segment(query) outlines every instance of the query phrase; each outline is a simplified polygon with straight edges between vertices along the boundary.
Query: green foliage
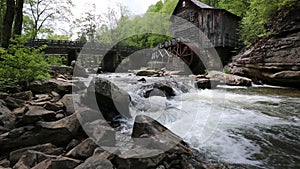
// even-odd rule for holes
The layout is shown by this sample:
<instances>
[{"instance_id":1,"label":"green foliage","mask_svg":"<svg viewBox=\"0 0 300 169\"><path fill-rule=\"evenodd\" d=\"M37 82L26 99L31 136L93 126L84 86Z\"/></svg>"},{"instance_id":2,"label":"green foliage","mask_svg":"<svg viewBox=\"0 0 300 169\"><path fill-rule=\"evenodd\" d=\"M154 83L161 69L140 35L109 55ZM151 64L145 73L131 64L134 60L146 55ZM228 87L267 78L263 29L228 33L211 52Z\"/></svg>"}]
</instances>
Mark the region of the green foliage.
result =
<instances>
[{"instance_id":1,"label":"green foliage","mask_svg":"<svg viewBox=\"0 0 300 169\"><path fill-rule=\"evenodd\" d=\"M67 58L65 56L55 55L49 55L51 56L47 56L45 59L46 62L50 65L63 65L67 63Z\"/></svg>"},{"instance_id":2,"label":"green foliage","mask_svg":"<svg viewBox=\"0 0 300 169\"><path fill-rule=\"evenodd\" d=\"M269 35L273 32L266 32L265 26L269 21L272 14L283 6L289 4L295 0L270 0L266 1L258 0L219 0L218 5L218 6L227 10L241 17L242 17L240 34L241 32L241 38L244 42L245 44L249 44L257 39L261 37L264 37Z\"/></svg>"},{"instance_id":3,"label":"green foliage","mask_svg":"<svg viewBox=\"0 0 300 169\"><path fill-rule=\"evenodd\" d=\"M231 74L230 70L228 68L224 68L222 72L226 74Z\"/></svg>"},{"instance_id":4,"label":"green foliage","mask_svg":"<svg viewBox=\"0 0 300 169\"><path fill-rule=\"evenodd\" d=\"M9 49L1 49L0 52L0 90L5 90L5 89L13 86L26 85L30 82L36 79L49 77L48 71L47 71L49 67L47 63L44 59L43 55L41 52L42 48L36 49L25 47L23 45L25 41L24 38L17 38L16 40L12 40L8 48Z\"/></svg>"}]
</instances>

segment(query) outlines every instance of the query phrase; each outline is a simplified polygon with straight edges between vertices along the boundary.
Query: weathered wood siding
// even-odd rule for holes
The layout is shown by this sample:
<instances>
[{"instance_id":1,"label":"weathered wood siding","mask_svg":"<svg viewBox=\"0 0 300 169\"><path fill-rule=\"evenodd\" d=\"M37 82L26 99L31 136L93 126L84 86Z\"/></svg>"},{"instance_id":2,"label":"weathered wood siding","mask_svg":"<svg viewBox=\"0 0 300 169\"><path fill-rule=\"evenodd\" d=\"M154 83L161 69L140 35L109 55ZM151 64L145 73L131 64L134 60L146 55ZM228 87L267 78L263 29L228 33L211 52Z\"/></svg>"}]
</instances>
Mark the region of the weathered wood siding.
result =
<instances>
[{"instance_id":1,"label":"weathered wood siding","mask_svg":"<svg viewBox=\"0 0 300 169\"><path fill-rule=\"evenodd\" d=\"M192 26L183 22L182 20L172 18L173 26L172 31L174 37L179 37L196 42L200 41L204 47L228 47L233 48L239 46L239 37L237 31L238 27L239 19L238 17L222 9L210 8L201 8L193 3L189 0L179 0L178 4L173 13L173 14L190 22L197 26L192 29ZM203 37L203 33L210 40L207 43L207 39Z\"/></svg>"}]
</instances>

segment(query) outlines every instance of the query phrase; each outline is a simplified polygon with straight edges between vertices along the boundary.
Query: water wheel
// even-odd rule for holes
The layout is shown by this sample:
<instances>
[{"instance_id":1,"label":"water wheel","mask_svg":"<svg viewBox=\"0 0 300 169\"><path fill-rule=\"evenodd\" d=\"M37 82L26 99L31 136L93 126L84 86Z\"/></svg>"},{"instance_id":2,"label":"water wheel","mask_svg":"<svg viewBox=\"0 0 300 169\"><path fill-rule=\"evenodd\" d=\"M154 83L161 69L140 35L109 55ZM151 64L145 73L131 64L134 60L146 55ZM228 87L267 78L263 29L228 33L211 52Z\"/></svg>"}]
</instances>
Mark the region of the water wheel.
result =
<instances>
[{"instance_id":1,"label":"water wheel","mask_svg":"<svg viewBox=\"0 0 300 169\"><path fill-rule=\"evenodd\" d=\"M179 57L189 66L193 63L194 57L194 53L189 46L183 43L177 43L176 45L172 47L172 53L177 56Z\"/></svg>"}]
</instances>

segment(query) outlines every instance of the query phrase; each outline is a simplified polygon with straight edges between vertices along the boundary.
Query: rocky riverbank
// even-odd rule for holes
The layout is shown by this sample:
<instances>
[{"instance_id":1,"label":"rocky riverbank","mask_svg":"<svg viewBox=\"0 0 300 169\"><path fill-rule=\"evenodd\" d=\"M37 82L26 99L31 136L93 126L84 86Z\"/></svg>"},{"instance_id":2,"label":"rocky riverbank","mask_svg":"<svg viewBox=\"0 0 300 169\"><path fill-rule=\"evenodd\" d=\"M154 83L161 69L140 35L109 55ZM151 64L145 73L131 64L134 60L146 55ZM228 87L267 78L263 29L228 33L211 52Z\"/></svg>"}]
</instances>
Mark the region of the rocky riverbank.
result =
<instances>
[{"instance_id":1,"label":"rocky riverbank","mask_svg":"<svg viewBox=\"0 0 300 169\"><path fill-rule=\"evenodd\" d=\"M0 168L27 169L27 168L42 169L71 169L75 168L79 169L98 168L143 169L147 168L160 169L175 168L173 169L208 168L247 168L234 165L228 165L207 159L204 154L195 150L177 136L162 125L149 117L139 115L135 118L135 122L133 127L132 138L137 140L131 150L121 155L119 149L115 144L115 139L120 121L116 120L116 117L121 115L118 119L123 118L131 118L128 109L131 99L128 94L104 79L98 78L94 79L90 86L86 86L83 82L76 80L69 80L60 74L56 74L55 78L40 80L31 83L28 91L16 93L0 93ZM159 83L148 86L144 85L145 93L145 97L150 97L155 94L155 90L159 90L170 97L175 94L171 87L166 84ZM88 98L92 97L91 94L96 94L97 101L102 114L89 105ZM166 149L161 149L166 145L165 140L170 140L174 144ZM84 95L76 94L78 90L88 90ZM140 142L139 138L148 139L149 143ZM154 156L143 157L143 153L152 154ZM88 137L91 133L97 136L95 138ZM104 116L104 118L98 118Z\"/></svg>"},{"instance_id":2,"label":"rocky riverbank","mask_svg":"<svg viewBox=\"0 0 300 169\"><path fill-rule=\"evenodd\" d=\"M274 32L270 36L259 40L242 50L239 55L233 58L232 62L229 66L231 70L231 73L251 78L255 82L259 84L266 84L284 86L299 88L300 80L300 4L295 0L291 5L285 7L274 15L268 27L268 32Z\"/></svg>"}]
</instances>

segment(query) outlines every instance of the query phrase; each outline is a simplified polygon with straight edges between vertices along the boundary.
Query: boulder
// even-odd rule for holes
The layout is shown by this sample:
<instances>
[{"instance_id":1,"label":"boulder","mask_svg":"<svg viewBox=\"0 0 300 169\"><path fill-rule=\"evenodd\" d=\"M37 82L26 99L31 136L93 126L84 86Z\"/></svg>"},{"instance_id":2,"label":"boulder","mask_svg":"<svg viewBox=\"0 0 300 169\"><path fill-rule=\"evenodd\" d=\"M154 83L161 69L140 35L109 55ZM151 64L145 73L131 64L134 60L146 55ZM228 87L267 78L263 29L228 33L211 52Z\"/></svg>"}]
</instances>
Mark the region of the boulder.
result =
<instances>
[{"instance_id":1,"label":"boulder","mask_svg":"<svg viewBox=\"0 0 300 169\"><path fill-rule=\"evenodd\" d=\"M0 135L0 152L5 152L15 150L16 148L20 148L30 146L47 143L51 143L59 146L68 144L76 135L80 126L75 113L72 115L64 118L58 121L52 122L40 122L35 125L37 126L26 126L14 129L7 133Z\"/></svg>"},{"instance_id":2,"label":"boulder","mask_svg":"<svg viewBox=\"0 0 300 169\"><path fill-rule=\"evenodd\" d=\"M199 78L201 79L196 79L196 81L195 85L197 88L204 89L215 89L220 82L220 80L216 79L211 79L203 78Z\"/></svg>"},{"instance_id":3,"label":"boulder","mask_svg":"<svg viewBox=\"0 0 300 169\"><path fill-rule=\"evenodd\" d=\"M155 70L139 70L134 72L136 76L155 76L159 75L159 71Z\"/></svg>"},{"instance_id":4,"label":"boulder","mask_svg":"<svg viewBox=\"0 0 300 169\"><path fill-rule=\"evenodd\" d=\"M158 122L150 117L143 115L137 115L135 119L131 136L137 145L139 145L148 149L154 149L159 150L162 152L164 152L175 147L176 146L182 146L182 139Z\"/></svg>"},{"instance_id":5,"label":"boulder","mask_svg":"<svg viewBox=\"0 0 300 169\"><path fill-rule=\"evenodd\" d=\"M67 77L71 78L71 77L73 73L73 68L70 66L66 66L52 65L53 66L49 66L51 67L51 71L52 75L56 77L60 75L63 75Z\"/></svg>"},{"instance_id":6,"label":"boulder","mask_svg":"<svg viewBox=\"0 0 300 169\"><path fill-rule=\"evenodd\" d=\"M125 117L130 118L131 116L129 112L130 99L130 95L125 91L117 86L113 83L106 79L98 77L95 77L90 84L88 88L87 93L82 99L83 103L94 109L98 109L101 111L102 115L106 120L111 121L112 121L118 117Z\"/></svg>"},{"instance_id":7,"label":"boulder","mask_svg":"<svg viewBox=\"0 0 300 169\"><path fill-rule=\"evenodd\" d=\"M8 93L0 92L0 99L4 99L8 96L10 95Z\"/></svg>"},{"instance_id":8,"label":"boulder","mask_svg":"<svg viewBox=\"0 0 300 169\"><path fill-rule=\"evenodd\" d=\"M29 169L36 165L38 163L42 162L44 160L53 158L53 159L57 157L55 156L53 156L42 153L37 151L29 150L27 151L26 151L24 155L22 155L20 159L18 161L14 166L13 169Z\"/></svg>"},{"instance_id":9,"label":"boulder","mask_svg":"<svg viewBox=\"0 0 300 169\"><path fill-rule=\"evenodd\" d=\"M233 57L232 61L229 65L230 71L234 74L251 78L255 83L262 84L260 83L266 84L299 88L300 80L300 31L300 6L297 1L293 1L293 3L274 14L273 18L269 20L272 22L268 26L268 32L273 32L273 34L265 38L263 38L244 48L237 56Z\"/></svg>"},{"instance_id":10,"label":"boulder","mask_svg":"<svg viewBox=\"0 0 300 169\"><path fill-rule=\"evenodd\" d=\"M129 169L139 169L154 168L165 158L166 154L161 152L160 150L150 149L149 149L142 147L136 147L132 149L125 152L127 153L119 155L117 155L113 160L112 158L113 163L116 168Z\"/></svg>"},{"instance_id":11,"label":"boulder","mask_svg":"<svg viewBox=\"0 0 300 169\"><path fill-rule=\"evenodd\" d=\"M25 102L24 100L15 98L9 96L5 98L4 101L5 102L7 107L11 110L15 109L16 108L24 107L25 106Z\"/></svg>"},{"instance_id":12,"label":"boulder","mask_svg":"<svg viewBox=\"0 0 300 169\"><path fill-rule=\"evenodd\" d=\"M33 93L30 91L24 91L26 92L14 93L16 94L11 94L11 97L18 99L25 100L31 100L33 97Z\"/></svg>"},{"instance_id":13,"label":"boulder","mask_svg":"<svg viewBox=\"0 0 300 169\"><path fill-rule=\"evenodd\" d=\"M54 103L48 102L42 107L45 109L51 111L55 111L55 112L63 109L63 107L60 107L62 106Z\"/></svg>"},{"instance_id":14,"label":"boulder","mask_svg":"<svg viewBox=\"0 0 300 169\"><path fill-rule=\"evenodd\" d=\"M65 157L58 157L54 159L47 159L39 163L32 168L33 169L73 169L81 163L81 161Z\"/></svg>"},{"instance_id":15,"label":"boulder","mask_svg":"<svg viewBox=\"0 0 300 169\"><path fill-rule=\"evenodd\" d=\"M35 124L37 122L42 120L43 121L52 121L56 120L55 115L56 117L56 113L53 111L46 110L45 108L38 106L29 106L29 111L27 111L21 120L22 121L19 121L17 125L20 126L31 124Z\"/></svg>"},{"instance_id":16,"label":"boulder","mask_svg":"<svg viewBox=\"0 0 300 169\"><path fill-rule=\"evenodd\" d=\"M143 90L145 90L144 95L145 99L146 98L153 96L161 96L169 98L176 95L174 90L173 89L170 84L166 83L158 82L153 84L147 85L145 85L140 88Z\"/></svg>"},{"instance_id":17,"label":"boulder","mask_svg":"<svg viewBox=\"0 0 300 169\"><path fill-rule=\"evenodd\" d=\"M4 126L3 127L8 129L12 129L15 125L16 116L6 107L5 103L1 100L0 101L0 126Z\"/></svg>"},{"instance_id":18,"label":"boulder","mask_svg":"<svg viewBox=\"0 0 300 169\"><path fill-rule=\"evenodd\" d=\"M41 80L37 80L31 83L30 82L29 89L34 93L50 93L53 91L54 91L61 94L68 94L72 92L72 88L74 87L75 88L77 87L71 83L66 81L62 81L54 79L39 79Z\"/></svg>"},{"instance_id":19,"label":"boulder","mask_svg":"<svg viewBox=\"0 0 300 169\"><path fill-rule=\"evenodd\" d=\"M216 71L209 71L208 76L207 74L206 78L213 79L217 79L226 84L232 86L246 86L248 87L252 85L252 80L248 78L242 77L236 75L228 74L222 72Z\"/></svg>"},{"instance_id":20,"label":"boulder","mask_svg":"<svg viewBox=\"0 0 300 169\"><path fill-rule=\"evenodd\" d=\"M89 138L83 141L67 153L66 156L71 157L78 159L85 159L91 156L92 156L94 151L98 146L92 139Z\"/></svg>"},{"instance_id":21,"label":"boulder","mask_svg":"<svg viewBox=\"0 0 300 169\"><path fill-rule=\"evenodd\" d=\"M73 77L83 77L87 78L88 76L88 75L84 67L83 67L76 62L75 63L73 67Z\"/></svg>"},{"instance_id":22,"label":"boulder","mask_svg":"<svg viewBox=\"0 0 300 169\"><path fill-rule=\"evenodd\" d=\"M81 107L79 106L80 102L80 95L74 94L67 94L65 95L64 95L62 99L59 102L63 103L64 107L65 106L67 114L73 114L75 112L75 108ZM75 104L77 105L74 105Z\"/></svg>"},{"instance_id":23,"label":"boulder","mask_svg":"<svg viewBox=\"0 0 300 169\"><path fill-rule=\"evenodd\" d=\"M75 169L112 169L114 168L112 164L109 160L103 159L100 157L96 155L93 156L89 158L83 163L76 167Z\"/></svg>"},{"instance_id":24,"label":"boulder","mask_svg":"<svg viewBox=\"0 0 300 169\"><path fill-rule=\"evenodd\" d=\"M10 164L10 161L8 159L4 159L0 161L0 169L1 167L5 168L9 168Z\"/></svg>"},{"instance_id":25,"label":"boulder","mask_svg":"<svg viewBox=\"0 0 300 169\"><path fill-rule=\"evenodd\" d=\"M50 155L57 155L61 154L63 150L62 148L58 148L54 145L50 143L46 143L46 144L39 145L28 147L27 147L10 152L9 157L9 162L10 160L11 164L15 164L23 155L26 155L27 151L30 150L36 151Z\"/></svg>"},{"instance_id":26,"label":"boulder","mask_svg":"<svg viewBox=\"0 0 300 169\"><path fill-rule=\"evenodd\" d=\"M105 146L114 147L116 143L116 134L115 130L108 125L105 120L95 120L97 121L89 122L87 123L82 126L87 135L98 145L101 146Z\"/></svg>"}]
</instances>

